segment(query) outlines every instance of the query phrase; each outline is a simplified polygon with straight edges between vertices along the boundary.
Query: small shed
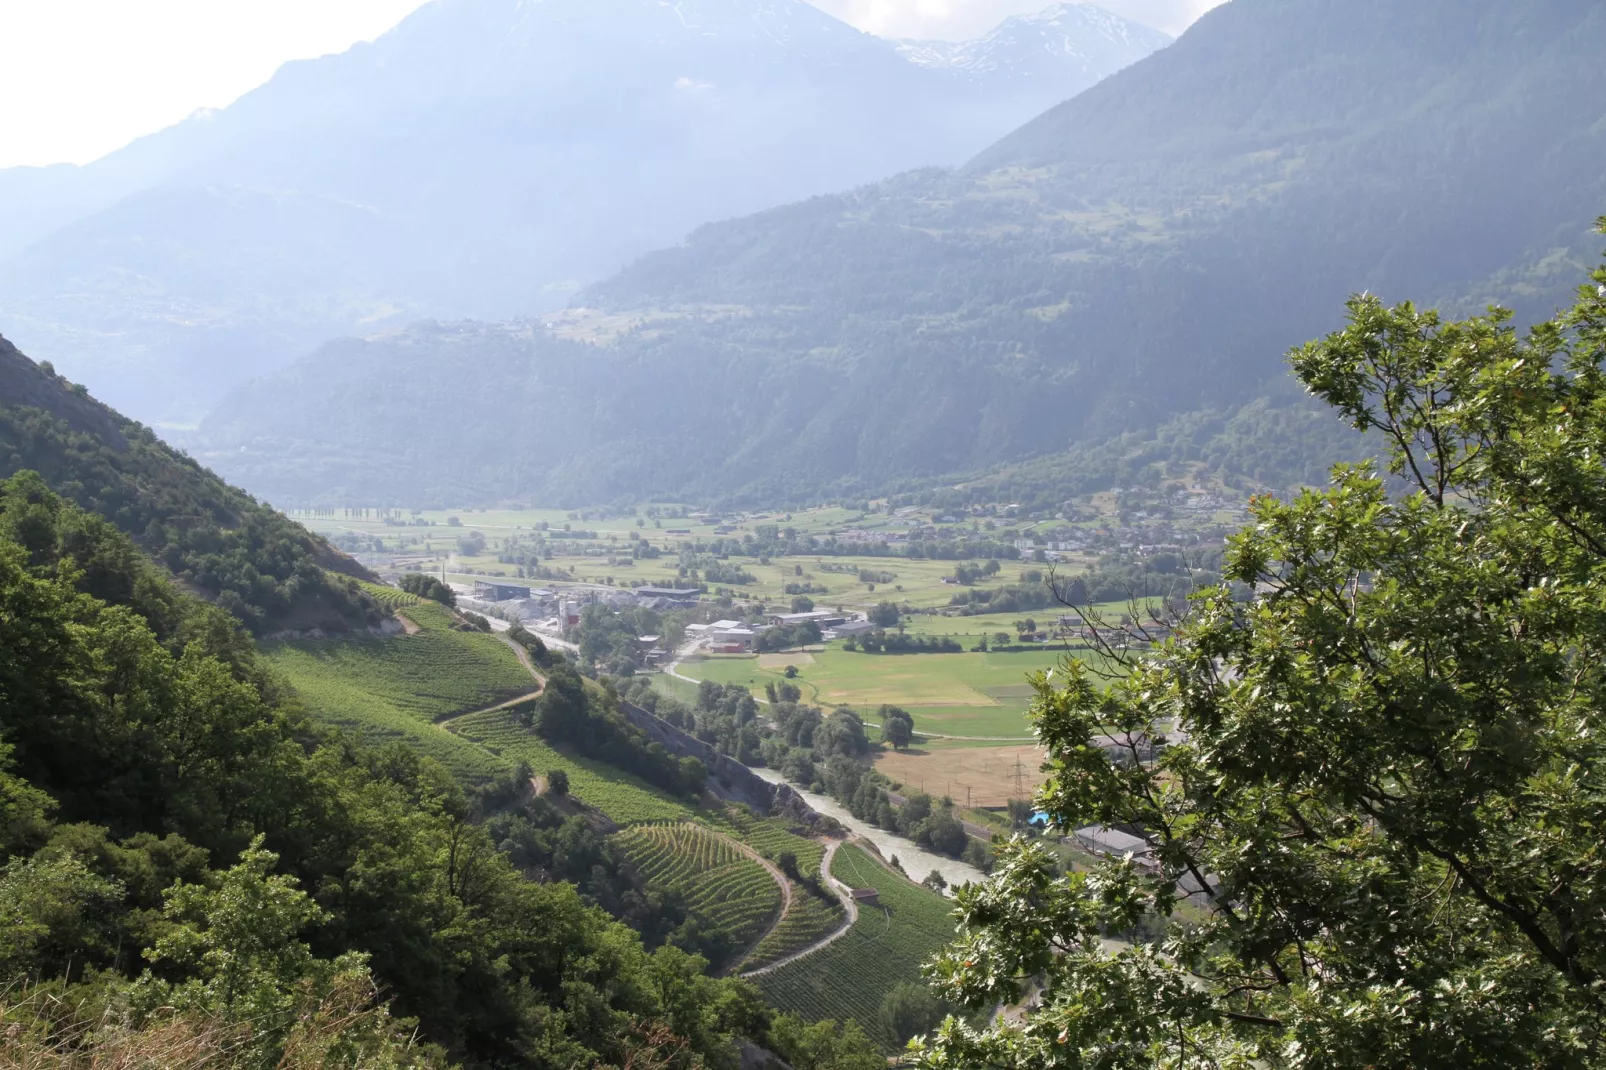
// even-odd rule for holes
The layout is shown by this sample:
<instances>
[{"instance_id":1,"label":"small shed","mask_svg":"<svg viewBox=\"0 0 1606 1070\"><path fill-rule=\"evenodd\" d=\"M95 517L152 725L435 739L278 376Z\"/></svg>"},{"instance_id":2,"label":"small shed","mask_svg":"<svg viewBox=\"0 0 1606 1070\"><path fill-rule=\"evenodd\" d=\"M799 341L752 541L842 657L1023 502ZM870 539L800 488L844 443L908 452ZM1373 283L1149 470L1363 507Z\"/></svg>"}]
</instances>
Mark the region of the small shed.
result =
<instances>
[{"instance_id":1,"label":"small shed","mask_svg":"<svg viewBox=\"0 0 1606 1070\"><path fill-rule=\"evenodd\" d=\"M879 893L877 889L871 888L857 888L850 891L851 897L858 903L874 906L879 904Z\"/></svg>"}]
</instances>

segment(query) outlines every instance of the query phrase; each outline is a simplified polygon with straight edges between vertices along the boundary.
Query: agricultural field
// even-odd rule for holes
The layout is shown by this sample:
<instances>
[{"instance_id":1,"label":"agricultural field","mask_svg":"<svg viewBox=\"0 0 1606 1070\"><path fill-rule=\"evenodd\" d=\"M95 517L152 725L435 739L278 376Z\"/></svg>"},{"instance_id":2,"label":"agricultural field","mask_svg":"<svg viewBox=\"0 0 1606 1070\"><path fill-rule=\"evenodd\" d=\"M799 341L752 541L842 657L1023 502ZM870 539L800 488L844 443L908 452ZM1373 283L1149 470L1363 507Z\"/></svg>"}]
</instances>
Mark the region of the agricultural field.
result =
<instances>
[{"instance_id":1,"label":"agricultural field","mask_svg":"<svg viewBox=\"0 0 1606 1070\"><path fill-rule=\"evenodd\" d=\"M874 769L911 790L924 791L937 797L952 796L961 806L1002 807L1015 798L1031 798L1047 777L1040 769L1047 753L1036 745L1018 746L1002 745L997 747L954 746L931 748L916 747L904 752L884 751L874 755Z\"/></svg>"},{"instance_id":2,"label":"agricultural field","mask_svg":"<svg viewBox=\"0 0 1606 1070\"><path fill-rule=\"evenodd\" d=\"M843 923L843 913L840 903L833 897L820 896L801 886L794 886L792 907L776 926L765 937L741 965L743 971L758 969L798 952L816 943L832 933Z\"/></svg>"},{"instance_id":3,"label":"agricultural field","mask_svg":"<svg viewBox=\"0 0 1606 1070\"><path fill-rule=\"evenodd\" d=\"M799 670L793 682L801 688L805 700L823 706L850 705L875 725L875 711L883 704L902 706L914 716L916 733L1023 740L1031 738L1025 714L1034 693L1027 681L1029 674L1058 667L1065 656L1064 649L1018 652L877 655L845 651L836 643L806 653L756 657L715 657L683 662L678 670L686 676L726 684L746 684L762 696L764 684L781 682L787 664ZM1086 655L1085 649L1077 648L1073 654Z\"/></svg>"},{"instance_id":4,"label":"agricultural field","mask_svg":"<svg viewBox=\"0 0 1606 1070\"><path fill-rule=\"evenodd\" d=\"M452 630L450 612L431 603L406 606L401 611L419 627L415 634L384 637L281 641L262 644L263 658L291 684L316 719L376 743L403 742L442 762L452 773L472 783L493 777L511 768L494 755L455 739L435 724L440 720L532 692L536 685L511 648L490 635Z\"/></svg>"},{"instance_id":5,"label":"agricultural field","mask_svg":"<svg viewBox=\"0 0 1606 1070\"><path fill-rule=\"evenodd\" d=\"M1061 617L1076 617L1075 612L1068 607L1052 606L1043 609L971 616L950 616L941 614L919 613L906 616L902 621L903 630L913 635L951 636L965 641L966 648L985 635L990 643L998 633L1005 633L1013 639L1017 632L1016 622L1033 621L1038 630L1052 634ZM1130 614L1132 606L1125 602L1110 602L1082 608L1090 610L1096 619L1115 624ZM1157 611L1163 609L1163 599L1149 599L1138 607L1140 613ZM1087 657L1090 653L1078 643L1069 648L1074 656ZM1063 641L1055 640L1048 645L1048 649L1068 649Z\"/></svg>"},{"instance_id":6,"label":"agricultural field","mask_svg":"<svg viewBox=\"0 0 1606 1070\"><path fill-rule=\"evenodd\" d=\"M770 872L720 834L693 823L638 825L616 834L613 839L636 867L648 887L679 895L692 915L707 927L730 933L733 946L744 952L776 921L782 906L782 891Z\"/></svg>"},{"instance_id":7,"label":"agricultural field","mask_svg":"<svg viewBox=\"0 0 1606 1070\"><path fill-rule=\"evenodd\" d=\"M527 762L538 775L557 768L568 774L571 795L595 809L619 825L686 820L698 815L698 810L686 802L606 763L561 753L518 722L511 710L472 714L452 722L452 733L508 763Z\"/></svg>"},{"instance_id":8,"label":"agricultural field","mask_svg":"<svg viewBox=\"0 0 1606 1070\"><path fill-rule=\"evenodd\" d=\"M811 1020L855 1018L888 1051L897 1046L881 1025L878 1012L884 995L898 982L919 982L921 965L954 939L955 925L950 901L891 872L858 846L847 844L840 848L833 859L832 875L852 887L878 889L881 906L861 906L859 918L847 935L817 953L754 980L773 1004Z\"/></svg>"},{"instance_id":9,"label":"agricultural field","mask_svg":"<svg viewBox=\"0 0 1606 1070\"><path fill-rule=\"evenodd\" d=\"M540 533L552 540L565 540L565 526L596 536L566 543L583 552L559 553L542 558L542 566L561 574L566 582L626 587L677 582L680 545L719 536L719 521L625 516L602 518L557 509L407 510L388 525L376 510L340 510L333 517L291 512L304 526L328 537L360 536L382 541L384 554L403 566L437 572L444 566L451 582L470 583L481 577L517 579L519 569L498 560L503 548ZM729 560L754 578L738 589L741 599L785 605L788 584L806 584L820 604L863 610L886 598L921 609L945 606L959 588L942 581L952 577L955 562L870 554L849 556L799 556L765 561L741 556ZM762 524L777 524L805 535L826 536L850 526L868 532L907 532L909 519L823 508L793 513L762 514L746 518L734 531L736 538ZM938 525L947 536L997 534L969 523ZM633 558L629 546L639 536L663 553L659 558ZM1005 560L1004 569L990 584L1015 582L1025 563ZM464 554L457 541L476 532L485 539L482 553ZM889 578L861 579L860 571Z\"/></svg>"},{"instance_id":10,"label":"agricultural field","mask_svg":"<svg viewBox=\"0 0 1606 1070\"><path fill-rule=\"evenodd\" d=\"M418 596L391 586L359 581L360 587L382 605L393 610L422 604L425 600Z\"/></svg>"}]
</instances>

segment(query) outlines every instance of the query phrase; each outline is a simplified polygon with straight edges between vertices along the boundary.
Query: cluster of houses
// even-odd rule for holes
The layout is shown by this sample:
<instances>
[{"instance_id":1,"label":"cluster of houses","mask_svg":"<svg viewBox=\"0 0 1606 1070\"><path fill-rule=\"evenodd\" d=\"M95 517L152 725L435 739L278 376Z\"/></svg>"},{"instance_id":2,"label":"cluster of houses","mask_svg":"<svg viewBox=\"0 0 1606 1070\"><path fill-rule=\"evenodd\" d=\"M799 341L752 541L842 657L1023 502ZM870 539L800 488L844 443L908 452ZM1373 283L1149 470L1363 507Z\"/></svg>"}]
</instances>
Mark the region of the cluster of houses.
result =
<instances>
[{"instance_id":1,"label":"cluster of houses","mask_svg":"<svg viewBox=\"0 0 1606 1070\"><path fill-rule=\"evenodd\" d=\"M583 605L600 601L617 607L636 605L662 611L693 608L703 593L700 589L644 586L628 590L608 588L587 589L571 588L562 592L491 580L477 580L470 592L459 589L463 597L516 614L520 619L553 628L564 634L579 622ZM688 638L701 641L703 648L710 653L740 654L750 652L766 627L792 627L809 622L818 626L825 641L858 636L874 630L877 626L862 617L853 617L839 610L817 610L808 612L771 614L764 622L721 620L706 624L690 624L686 629ZM643 637L642 642L655 647L659 637Z\"/></svg>"},{"instance_id":2,"label":"cluster of houses","mask_svg":"<svg viewBox=\"0 0 1606 1070\"><path fill-rule=\"evenodd\" d=\"M718 654L739 654L751 651L763 629L740 621L722 620L706 624L693 624L685 627L688 638L701 640L705 651ZM768 627L794 627L801 624L812 623L818 626L825 641L861 635L877 627L865 618L851 618L840 611L818 610L808 612L771 614L766 621Z\"/></svg>"}]
</instances>

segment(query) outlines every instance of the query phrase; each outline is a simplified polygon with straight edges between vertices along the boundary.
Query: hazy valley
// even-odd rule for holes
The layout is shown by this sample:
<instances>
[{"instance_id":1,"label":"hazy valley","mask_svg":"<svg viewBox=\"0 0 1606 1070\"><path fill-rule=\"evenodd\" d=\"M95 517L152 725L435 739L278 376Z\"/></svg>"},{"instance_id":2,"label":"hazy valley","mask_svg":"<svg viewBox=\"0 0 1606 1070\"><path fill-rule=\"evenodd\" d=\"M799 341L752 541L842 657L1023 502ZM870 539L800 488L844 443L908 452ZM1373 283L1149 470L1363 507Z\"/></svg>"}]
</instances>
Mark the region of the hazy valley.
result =
<instances>
[{"instance_id":1,"label":"hazy valley","mask_svg":"<svg viewBox=\"0 0 1606 1070\"><path fill-rule=\"evenodd\" d=\"M1606 575L1606 10L1592 0L1226 0L1172 39L1090 4L1060 4L965 41L873 37L800 0L428 0L371 43L284 66L262 87L90 164L0 170L0 1054L22 1066L772 1070L1605 1066L1606 886L1601 591Z\"/></svg>"}]
</instances>

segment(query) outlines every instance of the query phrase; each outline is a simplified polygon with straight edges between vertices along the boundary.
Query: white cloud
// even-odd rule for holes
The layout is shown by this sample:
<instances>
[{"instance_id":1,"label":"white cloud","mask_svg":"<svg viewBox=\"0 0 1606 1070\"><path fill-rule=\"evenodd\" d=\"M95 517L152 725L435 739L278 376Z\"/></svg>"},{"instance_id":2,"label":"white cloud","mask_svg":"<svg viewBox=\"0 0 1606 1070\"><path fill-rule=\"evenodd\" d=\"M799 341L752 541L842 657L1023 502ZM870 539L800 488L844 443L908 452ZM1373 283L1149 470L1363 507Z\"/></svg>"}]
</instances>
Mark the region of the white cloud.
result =
<instances>
[{"instance_id":1,"label":"white cloud","mask_svg":"<svg viewBox=\"0 0 1606 1070\"><path fill-rule=\"evenodd\" d=\"M285 61L338 51L383 33L424 0L9 0L0 3L0 41L5 43L0 82L0 166L87 161L204 108L224 106L266 80Z\"/></svg>"},{"instance_id":2,"label":"white cloud","mask_svg":"<svg viewBox=\"0 0 1606 1070\"><path fill-rule=\"evenodd\" d=\"M896 37L932 37L950 39L965 39L981 34L1010 15L1034 12L1048 6L1052 0L809 0L817 6L869 32ZM1117 14L1173 34L1179 34L1198 17L1224 0L1098 0L1099 5Z\"/></svg>"}]
</instances>

